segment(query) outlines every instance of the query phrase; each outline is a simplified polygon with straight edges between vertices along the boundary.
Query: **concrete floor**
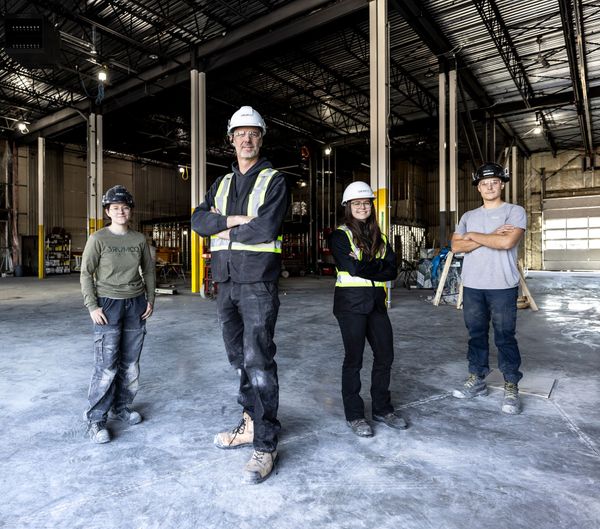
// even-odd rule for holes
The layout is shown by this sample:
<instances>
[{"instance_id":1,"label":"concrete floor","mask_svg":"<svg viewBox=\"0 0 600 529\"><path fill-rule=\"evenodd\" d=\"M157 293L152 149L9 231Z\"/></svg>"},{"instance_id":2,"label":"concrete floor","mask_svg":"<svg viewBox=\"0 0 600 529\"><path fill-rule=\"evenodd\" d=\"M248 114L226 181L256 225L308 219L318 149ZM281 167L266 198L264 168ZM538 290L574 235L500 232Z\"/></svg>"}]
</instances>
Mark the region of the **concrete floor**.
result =
<instances>
[{"instance_id":1,"label":"concrete floor","mask_svg":"<svg viewBox=\"0 0 600 529\"><path fill-rule=\"evenodd\" d=\"M211 445L216 431L233 426L241 414L235 400L238 380L226 361L216 320L216 306L183 288L178 296L159 296L143 353L141 383L135 407L146 417L142 424L127 428L115 425L113 443L97 446L86 438L81 416L91 373L91 320L83 307L77 277L0 278L0 528L130 529L287 528L425 528L598 529L600 522L600 385L598 377L600 277L539 274L527 280L541 311L519 310L519 337L525 376L557 379L550 399L525 394L523 415L512 417L500 414L501 390L468 402L453 399L448 392L466 377L465 332L461 312L450 306L433 307L425 299L432 291L396 291L390 315L395 331L396 356L392 384L393 401L410 420L410 429L399 433L377 424L375 437L364 440L353 435L344 423L340 394L341 338L331 311L333 281L328 277L283 280L277 337L281 395L280 418L283 425L278 473L261 485L241 485L241 471L252 449L221 451ZM368 377L364 375L365 398L368 402Z\"/></svg>"}]
</instances>

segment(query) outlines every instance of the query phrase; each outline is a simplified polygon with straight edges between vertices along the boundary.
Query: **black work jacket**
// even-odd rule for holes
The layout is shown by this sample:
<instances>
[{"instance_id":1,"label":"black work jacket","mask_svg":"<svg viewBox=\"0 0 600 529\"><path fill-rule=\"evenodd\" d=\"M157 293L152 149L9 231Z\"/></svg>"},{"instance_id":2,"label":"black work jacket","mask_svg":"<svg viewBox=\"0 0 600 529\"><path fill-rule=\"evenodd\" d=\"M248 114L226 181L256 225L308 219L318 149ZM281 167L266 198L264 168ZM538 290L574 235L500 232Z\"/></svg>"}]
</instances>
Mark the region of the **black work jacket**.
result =
<instances>
[{"instance_id":1,"label":"black work jacket","mask_svg":"<svg viewBox=\"0 0 600 529\"><path fill-rule=\"evenodd\" d=\"M362 278L382 282L394 280L397 276L396 257L390 245L386 242L386 252L383 258L375 258L368 261L360 261L350 256L352 250L347 234L337 228L330 236L330 245L337 269ZM385 289L381 287L335 287L333 314L345 313L368 314L373 311L385 312L387 310L385 301L386 297Z\"/></svg>"},{"instance_id":2,"label":"black work jacket","mask_svg":"<svg viewBox=\"0 0 600 529\"><path fill-rule=\"evenodd\" d=\"M265 281L276 281L281 271L281 254L269 252L255 252L244 250L222 250L211 254L211 269L213 280L217 282L223 282L230 279L240 283L251 283ZM267 189L264 204L258 209L258 216L248 223L230 229L230 240L246 244L255 244L273 241L280 235L284 218L289 205L289 192L285 176L278 172L272 178ZM249 195L260 171L273 166L264 158L262 158L244 174L240 173L237 161L232 166L233 177L227 202L227 215L246 215ZM208 237L227 229L226 215L211 212L211 207L215 206L214 198L223 177L219 177L206 193L204 200L193 212L191 220L191 228L201 236Z\"/></svg>"}]
</instances>

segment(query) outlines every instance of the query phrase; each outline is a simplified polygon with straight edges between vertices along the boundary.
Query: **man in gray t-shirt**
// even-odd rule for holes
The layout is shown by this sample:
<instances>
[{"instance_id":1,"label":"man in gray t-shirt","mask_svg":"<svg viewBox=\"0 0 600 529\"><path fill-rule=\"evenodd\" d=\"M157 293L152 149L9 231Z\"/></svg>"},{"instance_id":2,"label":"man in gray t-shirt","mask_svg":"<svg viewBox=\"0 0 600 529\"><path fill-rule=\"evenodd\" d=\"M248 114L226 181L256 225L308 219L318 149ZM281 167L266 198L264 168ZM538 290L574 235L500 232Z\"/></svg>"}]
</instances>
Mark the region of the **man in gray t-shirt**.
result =
<instances>
[{"instance_id":1,"label":"man in gray t-shirt","mask_svg":"<svg viewBox=\"0 0 600 529\"><path fill-rule=\"evenodd\" d=\"M518 287L520 275L517 265L517 248L526 228L526 214L522 207L504 202L501 197L505 182L509 181L508 172L496 163L485 163L474 173L472 183L477 186L483 200L483 206L463 214L452 238L452 251L465 253L462 269L464 319L470 337L468 347L469 376L464 385L452 392L455 398L470 398L488 393L485 378L489 372L489 347L488 340L490 319L494 329L494 338L498 353L498 366L504 377L505 389L502 411L509 414L519 414L521 408L517 385L523 374L518 370L522 361L515 336Z\"/></svg>"}]
</instances>

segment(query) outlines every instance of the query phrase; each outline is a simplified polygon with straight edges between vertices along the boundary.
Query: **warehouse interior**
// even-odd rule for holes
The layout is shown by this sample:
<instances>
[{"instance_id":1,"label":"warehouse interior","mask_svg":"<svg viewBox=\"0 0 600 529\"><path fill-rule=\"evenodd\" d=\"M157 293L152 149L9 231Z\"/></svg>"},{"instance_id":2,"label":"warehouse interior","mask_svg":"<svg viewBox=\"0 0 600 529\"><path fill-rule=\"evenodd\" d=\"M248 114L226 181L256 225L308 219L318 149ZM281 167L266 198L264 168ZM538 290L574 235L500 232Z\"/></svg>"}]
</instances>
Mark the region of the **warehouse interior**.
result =
<instances>
[{"instance_id":1,"label":"warehouse interior","mask_svg":"<svg viewBox=\"0 0 600 529\"><path fill-rule=\"evenodd\" d=\"M596 141L600 124L600 4L587 0L541 0L533 4L503 0L144 0L0 0L0 318L1 354L0 415L3 421L0 527L95 527L184 528L233 526L459 528L468 523L482 527L593 528L599 527L600 393L597 370L600 254L600 154ZM246 452L224 453L212 447L212 436L237 417L236 376L225 357L203 248L194 247L189 215L218 176L228 172L235 155L224 134L228 118L243 104L259 109L267 124L262 153L288 178L292 202L285 221L280 313L276 336L281 392L281 461L275 476L256 488L238 483ZM470 176L483 161L495 161L511 171L504 199L525 207L529 223L518 254L536 308L519 310L518 337L523 356L523 415L504 418L499 412L501 388L468 404L451 399L450 392L464 377L467 333L451 294L433 306L434 290L417 285L418 262L446 247L461 213L481 205ZM105 222L98 201L104 189L123 183L137 199L132 225L157 245L159 294L143 354L141 384L136 404L147 419L138 426L116 429L115 441L104 447L88 442L82 417L91 366L90 321L80 296L78 268L86 239ZM326 239L340 220L343 187L356 180L368 181L386 197L379 204L398 260L399 278L390 292L395 351L391 397L408 418L410 429L400 433L378 427L373 439L358 439L345 426L339 388L343 347L332 309L335 270Z\"/></svg>"}]
</instances>

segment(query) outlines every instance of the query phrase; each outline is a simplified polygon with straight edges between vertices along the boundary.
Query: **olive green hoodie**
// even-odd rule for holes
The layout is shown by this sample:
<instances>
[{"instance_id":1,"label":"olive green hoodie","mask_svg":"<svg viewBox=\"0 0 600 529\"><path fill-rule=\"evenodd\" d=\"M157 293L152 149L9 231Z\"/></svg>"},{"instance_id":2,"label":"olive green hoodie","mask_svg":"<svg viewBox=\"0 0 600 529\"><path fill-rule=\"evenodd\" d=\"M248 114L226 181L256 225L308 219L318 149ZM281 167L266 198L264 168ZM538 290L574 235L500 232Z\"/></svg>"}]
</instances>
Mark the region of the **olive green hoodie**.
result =
<instances>
[{"instance_id":1,"label":"olive green hoodie","mask_svg":"<svg viewBox=\"0 0 600 529\"><path fill-rule=\"evenodd\" d=\"M148 303L154 303L155 293L155 266L150 253L149 247L143 234L133 230L121 235L113 234L108 228L104 228L91 235L86 244L82 258L80 281L85 305L91 313L98 308L97 297L106 297L116 299L127 299L139 296L145 292Z\"/></svg>"}]
</instances>

